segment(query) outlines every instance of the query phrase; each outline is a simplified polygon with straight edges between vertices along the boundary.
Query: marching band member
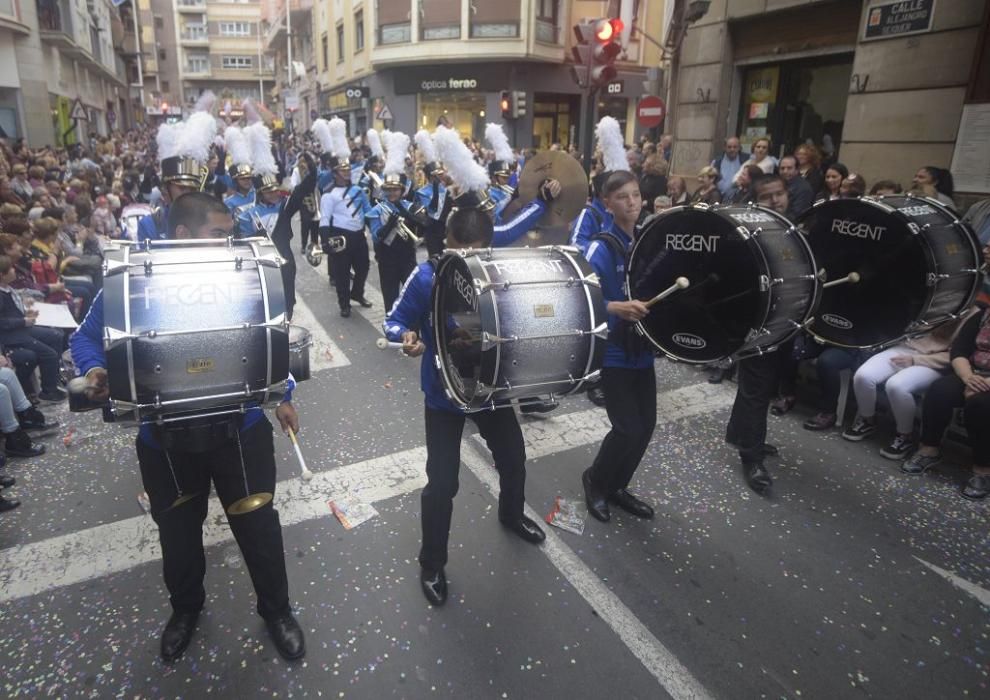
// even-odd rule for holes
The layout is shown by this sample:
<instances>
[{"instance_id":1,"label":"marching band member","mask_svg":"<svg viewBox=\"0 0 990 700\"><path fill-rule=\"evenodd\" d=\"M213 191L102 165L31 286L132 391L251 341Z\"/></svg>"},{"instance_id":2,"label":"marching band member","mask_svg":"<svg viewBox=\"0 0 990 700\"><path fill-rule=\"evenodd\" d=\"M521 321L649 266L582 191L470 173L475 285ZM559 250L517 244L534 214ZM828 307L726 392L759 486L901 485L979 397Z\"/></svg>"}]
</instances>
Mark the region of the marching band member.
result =
<instances>
[{"instance_id":1,"label":"marching band member","mask_svg":"<svg viewBox=\"0 0 990 700\"><path fill-rule=\"evenodd\" d=\"M636 175L626 170L615 170L607 179L602 190L604 201L613 219L612 227L592 237L585 256L599 277L603 295L607 304L609 333L601 375L606 409L612 427L604 439L592 466L583 473L582 480L588 509L592 516L605 523L610 520L609 502L636 516L649 519L654 516L653 508L629 492L628 486L648 447L656 424L656 376L653 352L634 325L650 312L640 300L626 300L624 285L626 260L631 249L638 219L642 209L642 199Z\"/></svg>"},{"instance_id":2,"label":"marching band member","mask_svg":"<svg viewBox=\"0 0 990 700\"><path fill-rule=\"evenodd\" d=\"M509 144L502 125L490 122L486 127L485 135L487 141L491 144L496 158L489 163L489 174L493 183L488 192L489 197L495 202L494 214L496 223L501 221L502 213L505 208L517 194L516 189L509 185L509 181L516 168L516 157Z\"/></svg>"},{"instance_id":3,"label":"marching band member","mask_svg":"<svg viewBox=\"0 0 990 700\"><path fill-rule=\"evenodd\" d=\"M414 136L415 143L424 162L423 170L428 182L415 192L416 200L425 210L430 222L424 231L424 234L428 255L432 256L441 254L443 250L446 225L446 219L450 212L447 188L450 184L450 179L438 157L436 147L428 131L421 129Z\"/></svg>"},{"instance_id":4,"label":"marching band member","mask_svg":"<svg viewBox=\"0 0 990 700\"><path fill-rule=\"evenodd\" d=\"M345 318L350 316L352 299L366 309L373 305L364 298L364 287L370 266L367 240L364 229L366 214L371 207L362 189L351 183L346 127L341 119L335 117L328 124L333 158L330 162L335 180L321 198L320 238L334 277L339 282L336 286L340 315ZM355 275L351 285L347 285L352 267Z\"/></svg>"},{"instance_id":5,"label":"marching band member","mask_svg":"<svg viewBox=\"0 0 990 700\"><path fill-rule=\"evenodd\" d=\"M614 118L606 116L601 119L596 127L596 136L601 153L604 170L591 178L591 198L572 225L571 234L569 243L583 251L587 250L591 237L600 231L610 230L612 226L612 219L602 200L602 188L611 173L629 168L620 126Z\"/></svg>"},{"instance_id":6,"label":"marching band member","mask_svg":"<svg viewBox=\"0 0 990 700\"><path fill-rule=\"evenodd\" d=\"M384 171L384 179L381 188L385 197L369 210L367 216L379 269L380 280L385 309L391 309L398 295L402 283L416 266L416 238L403 220L409 218L410 203L402 199L406 186L406 177L403 172L405 156L409 146L409 136L400 132L385 132L384 137L386 148L386 161Z\"/></svg>"},{"instance_id":7,"label":"marching band member","mask_svg":"<svg viewBox=\"0 0 990 700\"><path fill-rule=\"evenodd\" d=\"M448 591L445 570L454 496L457 492L461 435L466 417L475 422L492 453L500 477L499 518L502 525L526 541L538 544L546 538L540 526L524 515L525 446L517 418L511 407L466 413L451 403L444 390L436 363L436 350L433 346L431 295L435 273L435 261L430 260L419 265L409 278L384 323L385 334L392 341L401 341L408 356L423 356L421 367L421 386L425 395L425 415L427 450L426 470L428 482L421 495L422 544L418 559L421 567L420 582L424 595L432 605L444 605ZM494 232L490 215L477 208L488 185L485 169L469 158L463 169L448 160L447 164L458 181L462 192L447 223L446 248L482 248L491 246Z\"/></svg>"},{"instance_id":8,"label":"marching band member","mask_svg":"<svg viewBox=\"0 0 990 700\"><path fill-rule=\"evenodd\" d=\"M232 170L230 174L234 187L234 192L224 197L224 203L230 211L235 221L239 221L243 213L255 205L256 193L252 180L253 172L251 164L252 156L250 147L244 131L236 126L228 126L224 134L224 141L226 148L232 160Z\"/></svg>"},{"instance_id":9,"label":"marching band member","mask_svg":"<svg viewBox=\"0 0 990 700\"><path fill-rule=\"evenodd\" d=\"M371 152L365 162L364 167L356 183L364 191L369 203L375 204L377 201L382 180L382 174L386 156L382 144L382 138L375 129L369 129L364 137Z\"/></svg>"},{"instance_id":10,"label":"marching band member","mask_svg":"<svg viewBox=\"0 0 990 700\"><path fill-rule=\"evenodd\" d=\"M257 491L275 493L276 479L272 427L260 406L253 406L242 413L180 421L162 426L144 422L135 441L143 484L151 503L151 514L159 529L165 583L173 611L161 635L160 655L167 663L175 660L185 651L192 637L206 596L203 584L206 568L202 529L207 514L211 481L224 508L245 496L245 480ZM228 515L227 521L239 546L257 595L257 612L262 616L277 650L285 659L300 659L305 653L304 635L291 611L281 529L277 512L270 502L250 512ZM70 344L76 369L87 379L87 397L95 402L107 401L109 394L104 345L104 304L101 290L80 329L71 337ZM168 229L170 238L224 238L232 234L233 221L225 205L206 193L189 193L175 200L169 210ZM275 412L282 429L298 431L298 418L290 399L293 383L290 378L288 393Z\"/></svg>"}]
</instances>

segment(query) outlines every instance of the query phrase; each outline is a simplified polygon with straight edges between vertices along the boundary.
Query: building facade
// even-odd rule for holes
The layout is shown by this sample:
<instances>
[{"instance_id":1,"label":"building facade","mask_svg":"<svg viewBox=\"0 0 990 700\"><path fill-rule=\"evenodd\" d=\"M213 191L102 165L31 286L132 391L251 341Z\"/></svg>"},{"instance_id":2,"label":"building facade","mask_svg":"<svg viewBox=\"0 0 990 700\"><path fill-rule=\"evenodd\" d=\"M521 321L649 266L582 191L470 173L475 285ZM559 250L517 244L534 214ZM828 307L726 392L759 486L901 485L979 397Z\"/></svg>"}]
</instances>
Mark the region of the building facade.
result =
<instances>
[{"instance_id":1,"label":"building facade","mask_svg":"<svg viewBox=\"0 0 990 700\"><path fill-rule=\"evenodd\" d=\"M373 126L411 132L423 127L433 128L443 116L463 134L482 138L486 121L501 122L500 91L508 90L525 94L526 114L506 121L507 136L518 147L577 144L587 107L570 69L573 24L583 18L627 16L626 53L620 58L618 79L599 99L597 113L617 116L631 140L640 133L633 114L649 67L660 66L660 49L630 30L633 23L653 37L662 37L663 0L615 0L608 2L577 0L503 0L483 3L461 0L315 0L312 35L320 114L345 117L353 135Z\"/></svg>"},{"instance_id":2,"label":"building facade","mask_svg":"<svg viewBox=\"0 0 990 700\"><path fill-rule=\"evenodd\" d=\"M283 115L296 129L307 129L319 113L319 88L317 78L316 58L313 45L314 9L313 0L264 0L262 13L265 48L273 55L277 69L275 75L275 86L270 93L275 104L281 105Z\"/></svg>"},{"instance_id":3,"label":"building facade","mask_svg":"<svg viewBox=\"0 0 990 700\"><path fill-rule=\"evenodd\" d=\"M241 102L248 97L266 103L265 95L274 86L274 61L270 54L265 52L261 32L262 4L257 0L173 0L175 30L178 47L178 62L182 104L185 109L192 107L200 95L210 89L221 99L221 111L234 117L241 115Z\"/></svg>"},{"instance_id":4,"label":"building facade","mask_svg":"<svg viewBox=\"0 0 990 700\"><path fill-rule=\"evenodd\" d=\"M988 8L984 0L714 0L705 15L689 26L679 52L676 95L671 95L670 120L675 139L673 169L691 176L720 152L726 135L739 135L745 146L761 135L772 138L774 155L792 152L795 146L808 140L870 182L890 178L907 187L919 166L930 165L954 169L960 192L975 187L954 161L959 133L977 104L990 102L986 64ZM990 151L983 151L984 163L990 164ZM990 171L985 185L990 193Z\"/></svg>"}]
</instances>

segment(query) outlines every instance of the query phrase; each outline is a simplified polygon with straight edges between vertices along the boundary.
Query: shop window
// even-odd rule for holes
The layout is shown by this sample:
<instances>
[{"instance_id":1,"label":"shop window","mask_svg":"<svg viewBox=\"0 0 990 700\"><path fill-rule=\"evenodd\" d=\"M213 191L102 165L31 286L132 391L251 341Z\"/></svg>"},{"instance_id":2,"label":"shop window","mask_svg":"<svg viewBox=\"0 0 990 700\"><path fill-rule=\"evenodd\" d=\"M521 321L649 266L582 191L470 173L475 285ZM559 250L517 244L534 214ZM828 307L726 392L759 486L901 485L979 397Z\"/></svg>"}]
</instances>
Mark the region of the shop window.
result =
<instances>
[{"instance_id":1,"label":"shop window","mask_svg":"<svg viewBox=\"0 0 990 700\"><path fill-rule=\"evenodd\" d=\"M459 39L461 35L461 0L421 0L420 7L420 18L421 40L429 40Z\"/></svg>"},{"instance_id":2,"label":"shop window","mask_svg":"<svg viewBox=\"0 0 990 700\"><path fill-rule=\"evenodd\" d=\"M482 93L443 93L439 94L425 94L420 96L420 107L421 121L417 128L433 129L441 117L445 117L461 135L479 139L483 138L486 120L485 116L486 96Z\"/></svg>"},{"instance_id":3,"label":"shop window","mask_svg":"<svg viewBox=\"0 0 990 700\"><path fill-rule=\"evenodd\" d=\"M362 51L364 47L364 34L365 32L363 10L357 12L355 15L355 22L354 26L355 36L355 53Z\"/></svg>"},{"instance_id":4,"label":"shop window","mask_svg":"<svg viewBox=\"0 0 990 700\"><path fill-rule=\"evenodd\" d=\"M520 0L501 0L497 2L474 2L469 4L471 16L470 33L471 38L515 38L519 36L520 14Z\"/></svg>"}]
</instances>

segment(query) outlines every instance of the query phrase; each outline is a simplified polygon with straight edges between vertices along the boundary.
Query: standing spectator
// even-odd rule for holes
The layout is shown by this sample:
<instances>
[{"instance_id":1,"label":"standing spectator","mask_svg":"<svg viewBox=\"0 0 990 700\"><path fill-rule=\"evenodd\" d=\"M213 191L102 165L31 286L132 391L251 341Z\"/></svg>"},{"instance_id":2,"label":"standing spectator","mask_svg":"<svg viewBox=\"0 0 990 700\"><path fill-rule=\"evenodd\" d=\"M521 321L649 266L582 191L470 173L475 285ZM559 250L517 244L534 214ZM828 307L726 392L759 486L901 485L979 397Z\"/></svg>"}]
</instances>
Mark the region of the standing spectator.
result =
<instances>
[{"instance_id":1,"label":"standing spectator","mask_svg":"<svg viewBox=\"0 0 990 700\"><path fill-rule=\"evenodd\" d=\"M840 190L842 181L849 175L848 169L841 163L834 163L827 168L824 179L824 185L823 190L818 194L818 199L830 200L839 199L841 196Z\"/></svg>"},{"instance_id":2,"label":"standing spectator","mask_svg":"<svg viewBox=\"0 0 990 700\"><path fill-rule=\"evenodd\" d=\"M725 140L724 153L712 161L711 165L720 175L718 186L725 200L733 187L733 181L744 163L749 160L750 154L742 151L739 138L733 135Z\"/></svg>"},{"instance_id":3,"label":"standing spectator","mask_svg":"<svg viewBox=\"0 0 990 700\"><path fill-rule=\"evenodd\" d=\"M699 171L698 178L699 186L692 195L691 200L692 203L701 202L710 205L721 203L721 193L719 189L716 185L720 172L711 166L706 166Z\"/></svg>"},{"instance_id":4,"label":"standing spectator","mask_svg":"<svg viewBox=\"0 0 990 700\"><path fill-rule=\"evenodd\" d=\"M670 134L665 134L661 137L658 149L664 160L669 164L672 158L672 149L673 139Z\"/></svg>"},{"instance_id":5,"label":"standing spectator","mask_svg":"<svg viewBox=\"0 0 990 700\"><path fill-rule=\"evenodd\" d=\"M935 199L944 205L955 208L955 204L952 198L954 194L954 185L951 173L947 170L933 166L926 166L919 169L912 180L912 191L918 192Z\"/></svg>"},{"instance_id":6,"label":"standing spectator","mask_svg":"<svg viewBox=\"0 0 990 700\"><path fill-rule=\"evenodd\" d=\"M843 179L840 185L840 196L843 198L857 198L863 196L866 191L866 181L862 176L855 173L850 173L847 177Z\"/></svg>"},{"instance_id":7,"label":"standing spectator","mask_svg":"<svg viewBox=\"0 0 990 700\"><path fill-rule=\"evenodd\" d=\"M799 174L797 159L793 156L785 156L780 161L780 174L787 183L788 197L789 204L787 214L788 218L794 220L813 204L815 193L807 180Z\"/></svg>"},{"instance_id":8,"label":"standing spectator","mask_svg":"<svg viewBox=\"0 0 990 700\"><path fill-rule=\"evenodd\" d=\"M671 200L671 206L674 207L689 204L689 197L686 190L686 183L683 177L679 176L674 176L668 179L667 193Z\"/></svg>"},{"instance_id":9,"label":"standing spectator","mask_svg":"<svg viewBox=\"0 0 990 700\"><path fill-rule=\"evenodd\" d=\"M659 196L667 193L667 163L657 153L646 157L643 166L643 174L640 180L640 190L642 194L645 209L650 213L655 213L654 201Z\"/></svg>"},{"instance_id":10,"label":"standing spectator","mask_svg":"<svg viewBox=\"0 0 990 700\"><path fill-rule=\"evenodd\" d=\"M821 155L817 147L813 145L805 143L798 146L794 152L794 157L796 158L799 172L804 179L808 181L813 193L818 193L823 189L824 183L824 178L821 169Z\"/></svg>"},{"instance_id":11,"label":"standing spectator","mask_svg":"<svg viewBox=\"0 0 990 700\"><path fill-rule=\"evenodd\" d=\"M765 174L772 174L776 172L777 166L777 160L769 153L771 146L771 142L769 137L761 137L754 141L752 153L746 165L756 165Z\"/></svg>"}]
</instances>

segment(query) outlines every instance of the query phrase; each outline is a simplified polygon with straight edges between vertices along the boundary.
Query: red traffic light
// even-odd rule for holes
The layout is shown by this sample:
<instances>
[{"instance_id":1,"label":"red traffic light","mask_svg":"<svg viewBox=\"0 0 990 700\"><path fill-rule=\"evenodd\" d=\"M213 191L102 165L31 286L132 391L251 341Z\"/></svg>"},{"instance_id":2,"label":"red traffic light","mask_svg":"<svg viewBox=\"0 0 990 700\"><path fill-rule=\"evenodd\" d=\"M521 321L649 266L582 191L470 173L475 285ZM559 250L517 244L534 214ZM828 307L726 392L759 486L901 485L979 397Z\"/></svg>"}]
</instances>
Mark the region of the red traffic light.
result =
<instances>
[{"instance_id":1,"label":"red traffic light","mask_svg":"<svg viewBox=\"0 0 990 700\"><path fill-rule=\"evenodd\" d=\"M618 18L606 19L601 20L596 24L595 31L595 36L598 41L603 43L615 40L624 28L624 23Z\"/></svg>"}]
</instances>

